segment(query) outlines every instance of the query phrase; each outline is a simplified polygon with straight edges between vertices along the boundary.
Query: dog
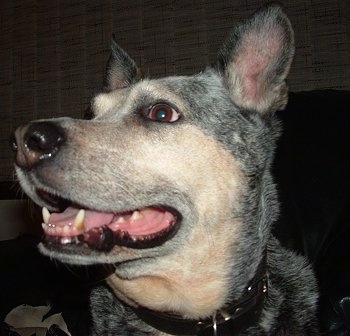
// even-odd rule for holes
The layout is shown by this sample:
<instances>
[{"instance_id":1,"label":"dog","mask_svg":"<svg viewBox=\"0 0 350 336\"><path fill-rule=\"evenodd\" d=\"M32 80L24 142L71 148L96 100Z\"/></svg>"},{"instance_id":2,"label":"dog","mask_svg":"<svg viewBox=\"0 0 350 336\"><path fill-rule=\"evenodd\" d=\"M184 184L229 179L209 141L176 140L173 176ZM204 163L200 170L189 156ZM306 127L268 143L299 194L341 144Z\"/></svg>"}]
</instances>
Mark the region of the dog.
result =
<instances>
[{"instance_id":1,"label":"dog","mask_svg":"<svg viewBox=\"0 0 350 336\"><path fill-rule=\"evenodd\" d=\"M45 255L68 264L89 265L106 263L114 270L106 279L106 286L98 287L91 292L91 335L317 335L317 285L312 269L304 258L282 247L270 231L278 215L278 200L270 169L280 128L275 112L287 104L286 78L294 55L294 37L290 21L278 5L270 4L235 26L219 51L216 62L194 76L172 76L156 79L143 78L135 62L113 39L102 91L91 100L92 119L59 118L34 121L16 129L13 141L16 173L23 189L43 210L43 225L44 237L38 248Z\"/></svg>"}]
</instances>

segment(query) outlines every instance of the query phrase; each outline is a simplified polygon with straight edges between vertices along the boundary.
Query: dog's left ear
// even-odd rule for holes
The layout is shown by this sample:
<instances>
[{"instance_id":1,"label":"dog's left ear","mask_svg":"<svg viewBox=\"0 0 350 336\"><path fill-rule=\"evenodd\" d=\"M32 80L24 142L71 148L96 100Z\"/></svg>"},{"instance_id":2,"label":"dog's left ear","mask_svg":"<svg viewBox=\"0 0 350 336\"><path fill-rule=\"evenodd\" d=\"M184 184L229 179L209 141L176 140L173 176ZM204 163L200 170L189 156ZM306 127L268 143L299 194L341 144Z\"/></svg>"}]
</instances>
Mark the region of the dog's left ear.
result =
<instances>
[{"instance_id":1,"label":"dog's left ear","mask_svg":"<svg viewBox=\"0 0 350 336\"><path fill-rule=\"evenodd\" d=\"M107 63L104 78L104 87L107 91L111 91L123 88L128 86L138 81L140 77L140 72L136 64L132 58L117 44L115 40L115 35L112 36L111 53L109 59Z\"/></svg>"},{"instance_id":2,"label":"dog's left ear","mask_svg":"<svg viewBox=\"0 0 350 336\"><path fill-rule=\"evenodd\" d=\"M280 7L274 4L261 9L252 17L234 28L225 44L223 46L219 53L217 67L223 74L226 83L236 104L242 108L257 111L261 113L273 112L284 107L287 102L287 86L285 80L290 68L294 53L294 34L289 20Z\"/></svg>"}]
</instances>

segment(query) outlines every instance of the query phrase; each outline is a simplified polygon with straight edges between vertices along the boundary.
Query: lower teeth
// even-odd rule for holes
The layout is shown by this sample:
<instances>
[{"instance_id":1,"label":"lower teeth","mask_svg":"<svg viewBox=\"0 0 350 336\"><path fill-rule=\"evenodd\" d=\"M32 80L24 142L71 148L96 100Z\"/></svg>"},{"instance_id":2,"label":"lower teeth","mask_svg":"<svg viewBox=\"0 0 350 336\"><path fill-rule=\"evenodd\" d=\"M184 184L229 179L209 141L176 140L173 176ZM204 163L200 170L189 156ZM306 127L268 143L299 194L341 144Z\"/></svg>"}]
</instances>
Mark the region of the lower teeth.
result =
<instances>
[{"instance_id":1,"label":"lower teeth","mask_svg":"<svg viewBox=\"0 0 350 336\"><path fill-rule=\"evenodd\" d=\"M73 237L62 237L60 241L61 245L62 243L63 245L72 243Z\"/></svg>"}]
</instances>

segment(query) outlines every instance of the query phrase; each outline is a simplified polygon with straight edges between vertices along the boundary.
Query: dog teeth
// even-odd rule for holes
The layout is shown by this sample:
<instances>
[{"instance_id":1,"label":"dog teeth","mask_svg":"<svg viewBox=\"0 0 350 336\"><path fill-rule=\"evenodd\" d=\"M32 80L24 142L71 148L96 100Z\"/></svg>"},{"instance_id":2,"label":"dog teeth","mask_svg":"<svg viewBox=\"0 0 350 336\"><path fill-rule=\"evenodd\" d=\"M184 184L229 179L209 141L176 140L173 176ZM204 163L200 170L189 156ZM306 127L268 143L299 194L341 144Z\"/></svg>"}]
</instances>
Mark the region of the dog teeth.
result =
<instances>
[{"instance_id":1,"label":"dog teeth","mask_svg":"<svg viewBox=\"0 0 350 336\"><path fill-rule=\"evenodd\" d=\"M63 237L60 239L60 243L64 245L69 244L72 242L73 238L71 237Z\"/></svg>"},{"instance_id":2,"label":"dog teeth","mask_svg":"<svg viewBox=\"0 0 350 336\"><path fill-rule=\"evenodd\" d=\"M120 224L125 222L125 218L122 216L120 217L119 217L117 221L115 222L119 224Z\"/></svg>"},{"instance_id":3,"label":"dog teeth","mask_svg":"<svg viewBox=\"0 0 350 336\"><path fill-rule=\"evenodd\" d=\"M49 223L50 214L49 210L45 207L43 207L42 210L42 215L44 223L47 224Z\"/></svg>"},{"instance_id":4,"label":"dog teeth","mask_svg":"<svg viewBox=\"0 0 350 336\"><path fill-rule=\"evenodd\" d=\"M84 209L80 209L76 216L74 220L73 225L77 230L82 231L84 229L84 225L85 211Z\"/></svg>"},{"instance_id":5,"label":"dog teeth","mask_svg":"<svg viewBox=\"0 0 350 336\"><path fill-rule=\"evenodd\" d=\"M131 217L131 220L137 220L142 218L142 216L140 212L136 210L137 211L134 211Z\"/></svg>"}]
</instances>

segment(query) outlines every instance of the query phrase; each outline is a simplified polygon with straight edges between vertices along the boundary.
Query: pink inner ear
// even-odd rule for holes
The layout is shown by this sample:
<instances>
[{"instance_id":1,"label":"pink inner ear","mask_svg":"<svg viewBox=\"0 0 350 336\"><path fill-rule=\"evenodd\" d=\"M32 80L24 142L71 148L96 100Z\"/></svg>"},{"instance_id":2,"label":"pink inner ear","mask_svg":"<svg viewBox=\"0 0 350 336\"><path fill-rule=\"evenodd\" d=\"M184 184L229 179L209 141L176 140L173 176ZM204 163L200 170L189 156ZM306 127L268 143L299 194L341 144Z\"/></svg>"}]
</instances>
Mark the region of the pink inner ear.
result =
<instances>
[{"instance_id":1,"label":"pink inner ear","mask_svg":"<svg viewBox=\"0 0 350 336\"><path fill-rule=\"evenodd\" d=\"M111 90L115 90L120 89L127 87L129 83L117 72L119 71L112 70L110 74L108 75L109 77L109 85Z\"/></svg>"},{"instance_id":2,"label":"pink inner ear","mask_svg":"<svg viewBox=\"0 0 350 336\"><path fill-rule=\"evenodd\" d=\"M241 78L243 86L243 92L244 96L250 99L258 98L259 94L259 90L258 83L260 73L264 70L264 66L260 60L256 59L252 59L245 62L244 61L241 67ZM266 68L266 63L265 66Z\"/></svg>"},{"instance_id":3,"label":"pink inner ear","mask_svg":"<svg viewBox=\"0 0 350 336\"><path fill-rule=\"evenodd\" d=\"M240 79L240 82L242 86L243 100L258 100L263 93L264 87L269 76L268 75L269 71L272 71L281 51L282 45L282 38L280 29L271 26L271 30L258 32L253 32L243 37L238 50L235 61L237 74Z\"/></svg>"}]
</instances>

